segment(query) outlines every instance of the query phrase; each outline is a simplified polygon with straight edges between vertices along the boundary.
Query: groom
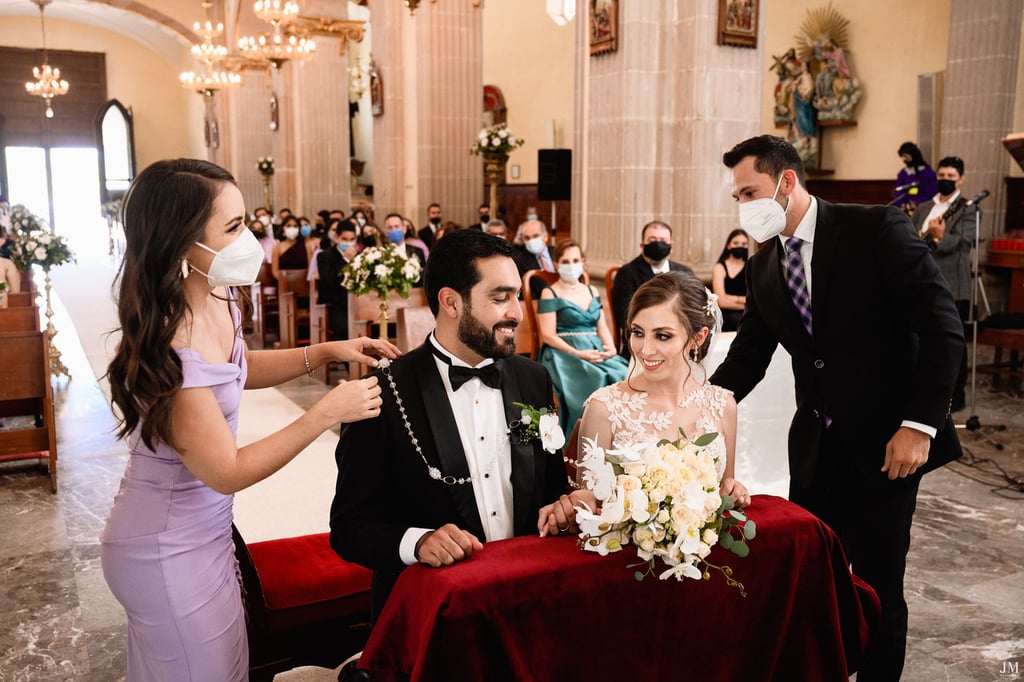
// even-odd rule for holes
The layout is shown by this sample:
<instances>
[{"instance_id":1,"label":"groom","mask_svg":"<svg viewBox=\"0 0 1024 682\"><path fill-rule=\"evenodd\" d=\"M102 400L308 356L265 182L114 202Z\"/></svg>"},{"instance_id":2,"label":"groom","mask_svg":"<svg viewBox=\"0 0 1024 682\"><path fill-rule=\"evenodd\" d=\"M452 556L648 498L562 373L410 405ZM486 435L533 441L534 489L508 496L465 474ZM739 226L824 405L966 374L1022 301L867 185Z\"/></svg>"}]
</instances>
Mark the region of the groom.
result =
<instances>
[{"instance_id":1,"label":"groom","mask_svg":"<svg viewBox=\"0 0 1024 682\"><path fill-rule=\"evenodd\" d=\"M789 434L790 498L829 524L841 540L854 572L874 588L881 599L882 621L858 672L858 682L898 681L904 662L908 615L903 593L904 571L919 480L923 474L960 456L961 448L948 410L963 347L963 329L949 290L927 248L904 213L893 207L831 204L808 194L801 158L787 141L767 134L741 142L723 156L724 164L731 170L741 225L762 246L747 264L747 299L739 329L725 360L709 381L733 391L739 401L762 379L778 343L792 356L797 406Z\"/></svg>"},{"instance_id":2,"label":"groom","mask_svg":"<svg viewBox=\"0 0 1024 682\"><path fill-rule=\"evenodd\" d=\"M565 493L567 480L560 452L545 452L539 439L524 443L507 435L508 425L522 415L516 401L538 408L553 405L551 380L543 366L515 354L515 331L522 317L518 296L521 284L509 241L475 230L459 230L438 241L426 265L425 289L437 326L423 345L374 373L381 380L383 404L379 416L345 426L337 449L338 477L331 513L331 545L343 559L374 569L373 620L378 615L401 570L417 562L440 568L484 550L482 542L538 532L538 510L558 500L571 509ZM575 532L576 526L563 515L561 532Z\"/></svg>"}]
</instances>

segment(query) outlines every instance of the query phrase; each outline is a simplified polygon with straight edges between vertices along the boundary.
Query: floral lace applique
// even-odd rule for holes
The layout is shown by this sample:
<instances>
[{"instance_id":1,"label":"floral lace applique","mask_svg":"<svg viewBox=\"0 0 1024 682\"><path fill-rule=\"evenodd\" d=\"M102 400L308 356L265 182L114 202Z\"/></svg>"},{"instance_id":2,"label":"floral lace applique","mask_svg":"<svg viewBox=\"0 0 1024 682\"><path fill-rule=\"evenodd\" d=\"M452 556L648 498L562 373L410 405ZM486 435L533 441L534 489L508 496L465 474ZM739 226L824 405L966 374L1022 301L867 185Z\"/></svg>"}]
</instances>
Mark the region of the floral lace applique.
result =
<instances>
[{"instance_id":1,"label":"floral lace applique","mask_svg":"<svg viewBox=\"0 0 1024 682\"><path fill-rule=\"evenodd\" d=\"M607 406L613 439L612 447L619 448L664 437L678 436L678 432L672 433L674 411L647 411L647 393L636 393L623 388L623 384L615 384L598 390L586 401L598 400ZM693 437L712 432L721 433L721 424L729 391L720 387L705 383L686 397L679 407L685 409L692 406L697 407L696 432L686 435ZM720 478L724 472L726 455L724 436L719 436L708 446L710 454L717 458L716 467Z\"/></svg>"}]
</instances>

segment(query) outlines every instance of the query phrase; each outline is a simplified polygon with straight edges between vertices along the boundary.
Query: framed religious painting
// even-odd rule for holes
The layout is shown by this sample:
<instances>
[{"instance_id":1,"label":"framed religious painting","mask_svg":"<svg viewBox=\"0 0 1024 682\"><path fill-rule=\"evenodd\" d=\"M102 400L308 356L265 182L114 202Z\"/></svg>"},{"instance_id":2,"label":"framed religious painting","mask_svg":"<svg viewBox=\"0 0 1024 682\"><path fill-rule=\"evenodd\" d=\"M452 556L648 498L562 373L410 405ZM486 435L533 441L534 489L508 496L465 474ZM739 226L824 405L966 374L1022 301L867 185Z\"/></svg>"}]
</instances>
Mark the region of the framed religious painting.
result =
<instances>
[{"instance_id":1,"label":"framed religious painting","mask_svg":"<svg viewBox=\"0 0 1024 682\"><path fill-rule=\"evenodd\" d=\"M759 0L718 0L718 44L750 48L757 48L758 15Z\"/></svg>"},{"instance_id":2,"label":"framed religious painting","mask_svg":"<svg viewBox=\"0 0 1024 682\"><path fill-rule=\"evenodd\" d=\"M618 0L590 0L590 54L595 55L615 51L617 47Z\"/></svg>"}]
</instances>

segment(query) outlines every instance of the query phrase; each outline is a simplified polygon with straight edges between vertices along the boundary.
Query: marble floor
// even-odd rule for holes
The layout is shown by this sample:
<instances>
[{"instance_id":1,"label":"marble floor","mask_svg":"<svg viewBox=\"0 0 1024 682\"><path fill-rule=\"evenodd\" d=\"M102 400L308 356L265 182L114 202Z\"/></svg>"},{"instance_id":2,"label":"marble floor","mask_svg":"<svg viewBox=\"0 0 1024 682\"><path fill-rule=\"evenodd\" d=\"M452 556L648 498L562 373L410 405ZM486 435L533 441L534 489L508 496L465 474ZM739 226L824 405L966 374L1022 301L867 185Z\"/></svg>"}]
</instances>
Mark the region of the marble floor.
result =
<instances>
[{"instance_id":1,"label":"marble floor","mask_svg":"<svg viewBox=\"0 0 1024 682\"><path fill-rule=\"evenodd\" d=\"M125 617L105 586L99 563L97 541L126 459L125 450L112 434L113 425L102 383L95 379L95 330L78 329L87 343L81 343L63 306L58 305L58 344L74 379L60 379L57 395L60 487L56 495L49 493L48 480L33 462L0 466L0 505L5 520L0 526L0 680L93 680L106 682L124 679ZM976 407L957 414L961 421L976 413L983 429L961 432L966 458L926 477L922 483L907 574L910 627L905 680L909 682L1011 680L1024 679L1024 521L1024 405L1020 389L993 391L988 380L980 378ZM279 399L305 409L327 391L323 384L304 377L281 387ZM279 680L333 679L328 671L281 674ZM1006 425L1006 430L995 431L991 425Z\"/></svg>"}]
</instances>

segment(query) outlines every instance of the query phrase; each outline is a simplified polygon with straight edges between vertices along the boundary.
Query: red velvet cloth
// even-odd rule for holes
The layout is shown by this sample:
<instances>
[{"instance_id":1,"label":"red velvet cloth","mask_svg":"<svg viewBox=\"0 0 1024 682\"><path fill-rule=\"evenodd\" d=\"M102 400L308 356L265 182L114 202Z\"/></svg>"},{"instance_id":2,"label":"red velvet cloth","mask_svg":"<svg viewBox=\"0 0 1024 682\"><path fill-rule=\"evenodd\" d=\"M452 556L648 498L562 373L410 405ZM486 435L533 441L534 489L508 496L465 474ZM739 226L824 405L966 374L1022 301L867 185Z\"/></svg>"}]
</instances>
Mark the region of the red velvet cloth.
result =
<instances>
[{"instance_id":1,"label":"red velvet cloth","mask_svg":"<svg viewBox=\"0 0 1024 682\"><path fill-rule=\"evenodd\" d=\"M271 609L286 609L329 600L369 590L371 585L372 572L361 566L344 561L332 549L329 542L329 532L253 543L247 546L260 579L266 605Z\"/></svg>"},{"instance_id":2,"label":"red velvet cloth","mask_svg":"<svg viewBox=\"0 0 1024 682\"><path fill-rule=\"evenodd\" d=\"M759 528L748 558L741 559L717 547L710 557L713 564L731 566L748 593L745 598L714 570L710 581L659 581L655 575L637 583L628 564L637 563L634 547L604 557L577 549L575 537L540 538L531 536L490 543L469 560L440 570L414 565L402 573L364 649L359 667L372 671L374 680L657 680L680 679L732 682L736 680L846 680L857 663L879 611L877 596L868 586L852 577L839 541L827 526L798 506L773 496L755 496L748 512Z\"/></svg>"}]
</instances>

